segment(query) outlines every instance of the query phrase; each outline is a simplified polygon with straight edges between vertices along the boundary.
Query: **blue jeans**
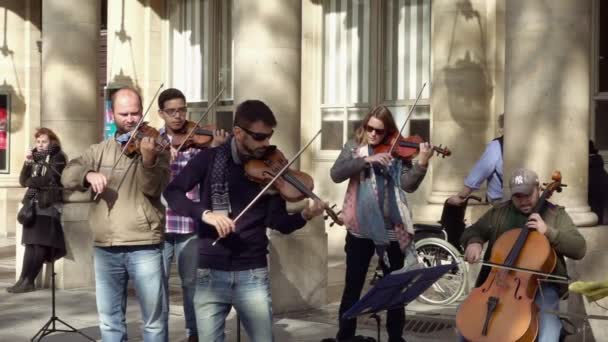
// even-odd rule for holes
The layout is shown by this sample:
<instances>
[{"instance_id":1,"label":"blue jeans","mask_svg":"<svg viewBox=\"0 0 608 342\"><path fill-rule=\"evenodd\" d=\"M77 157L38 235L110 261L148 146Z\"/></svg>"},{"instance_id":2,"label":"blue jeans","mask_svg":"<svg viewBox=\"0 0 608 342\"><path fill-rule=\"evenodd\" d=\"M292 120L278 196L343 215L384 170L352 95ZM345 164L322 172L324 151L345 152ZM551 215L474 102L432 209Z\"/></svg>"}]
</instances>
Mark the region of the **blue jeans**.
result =
<instances>
[{"instance_id":1,"label":"blue jeans","mask_svg":"<svg viewBox=\"0 0 608 342\"><path fill-rule=\"evenodd\" d=\"M160 245L137 246L94 247L94 260L96 287L96 299L100 323L102 341L107 342L127 341L126 320L125 316L127 299L127 285L129 278L133 281L143 318L143 337L145 342L164 342L168 340L168 308L163 266L162 252Z\"/></svg>"},{"instance_id":2,"label":"blue jeans","mask_svg":"<svg viewBox=\"0 0 608 342\"><path fill-rule=\"evenodd\" d=\"M270 288L267 267L243 271L224 271L209 269L198 269L196 292L194 302L200 341L211 342L223 342L225 338L224 330L225 326L225 320L232 307L234 306L249 337L251 342L273 342L272 329L272 314Z\"/></svg>"},{"instance_id":3,"label":"blue jeans","mask_svg":"<svg viewBox=\"0 0 608 342\"><path fill-rule=\"evenodd\" d=\"M538 342L558 342L561 334L562 324L558 316L552 313L545 312L546 310L557 311L559 310L559 305L560 299L557 288L553 286L545 284L539 289L535 298L535 303L540 310L538 315L539 325L539 331L536 340ZM459 335L459 341L466 341L463 337Z\"/></svg>"},{"instance_id":4,"label":"blue jeans","mask_svg":"<svg viewBox=\"0 0 608 342\"><path fill-rule=\"evenodd\" d=\"M168 281L170 274L171 266L174 256L177 261L178 272L181 280L182 289L183 305L186 331L187 336L197 335L197 330L195 313L193 303L194 296L196 288L196 275L198 259L198 237L194 234L177 234L169 233L165 235L165 240L163 248L164 270ZM169 288L167 282L167 289Z\"/></svg>"}]
</instances>

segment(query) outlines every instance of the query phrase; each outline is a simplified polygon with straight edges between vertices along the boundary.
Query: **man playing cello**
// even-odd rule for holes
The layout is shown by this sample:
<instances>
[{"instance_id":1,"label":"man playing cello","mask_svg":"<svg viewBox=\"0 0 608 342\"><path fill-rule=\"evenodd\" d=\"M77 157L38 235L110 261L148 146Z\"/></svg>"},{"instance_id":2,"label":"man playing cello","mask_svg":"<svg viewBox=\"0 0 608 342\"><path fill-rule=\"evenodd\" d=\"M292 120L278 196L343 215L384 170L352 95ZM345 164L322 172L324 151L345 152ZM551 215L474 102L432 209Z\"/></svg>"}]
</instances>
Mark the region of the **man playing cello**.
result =
<instances>
[{"instance_id":1,"label":"man playing cello","mask_svg":"<svg viewBox=\"0 0 608 342\"><path fill-rule=\"evenodd\" d=\"M510 179L511 199L492 208L470 227L465 230L461 238L461 243L465 248L465 261L475 263L480 261L484 242L488 242L488 247L484 257L484 261L489 260L494 243L503 233L514 228L527 226L528 228L535 229L546 237L557 255L557 261L552 274L559 276L568 276L564 257L578 260L584 257L586 249L586 242L563 207L547 202L543 209L538 213L532 213L540 198L540 188L537 174L533 171L527 169L519 168L514 171ZM535 298L535 303L540 311L538 315L539 327L537 342L558 342L562 325L558 316L545 311L558 311L560 298L567 290L567 285L555 285L551 283L544 283L539 289ZM483 284L491 268L483 266L475 286Z\"/></svg>"}]
</instances>

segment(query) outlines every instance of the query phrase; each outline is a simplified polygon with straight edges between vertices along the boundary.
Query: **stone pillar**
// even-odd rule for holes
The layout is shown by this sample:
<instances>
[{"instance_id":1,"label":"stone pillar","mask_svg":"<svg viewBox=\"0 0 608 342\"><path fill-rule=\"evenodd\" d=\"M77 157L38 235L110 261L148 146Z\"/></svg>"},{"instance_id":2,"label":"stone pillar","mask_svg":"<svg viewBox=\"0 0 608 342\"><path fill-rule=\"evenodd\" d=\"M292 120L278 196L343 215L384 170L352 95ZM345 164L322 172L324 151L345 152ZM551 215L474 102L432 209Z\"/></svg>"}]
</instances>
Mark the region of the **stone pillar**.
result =
<instances>
[{"instance_id":1,"label":"stone pillar","mask_svg":"<svg viewBox=\"0 0 608 342\"><path fill-rule=\"evenodd\" d=\"M505 123L505 179L515 167L525 167L535 170L543 181L550 181L552 170L560 170L567 187L562 194L556 194L552 200L564 206L578 226L589 226L597 223L597 216L591 212L587 202L589 102L590 98L590 45L591 0L560 0L542 1L510 0L506 3L506 58Z\"/></svg>"},{"instance_id":2,"label":"stone pillar","mask_svg":"<svg viewBox=\"0 0 608 342\"><path fill-rule=\"evenodd\" d=\"M56 0L44 0L42 4L42 68L41 125L50 128L55 131L61 140L63 148L69 158L74 158L90 145L99 141L102 133L101 115L98 111L97 60L100 7L100 1ZM80 208L84 204L65 203L63 219L68 255L56 263L58 287L91 285L93 280L92 273L92 239L81 239L82 235L91 235L85 220L83 225L81 215L87 212L87 208ZM21 265L23 246L17 245L17 264Z\"/></svg>"},{"instance_id":3,"label":"stone pillar","mask_svg":"<svg viewBox=\"0 0 608 342\"><path fill-rule=\"evenodd\" d=\"M234 63L235 105L247 99L259 99L268 104L277 117L278 125L272 140L285 154L288 158L296 153L300 146L300 86L302 1L296 0L235 0L233 5L234 41ZM276 313L297 310L309 307L317 307L324 304L327 270L327 241L322 220L313 220L304 228L288 236L270 232L270 260L271 284L273 295L273 309Z\"/></svg>"},{"instance_id":4,"label":"stone pillar","mask_svg":"<svg viewBox=\"0 0 608 342\"><path fill-rule=\"evenodd\" d=\"M489 140L494 137L494 126L497 107L492 99L496 81L495 72L500 66L500 60L496 60L495 52L500 42L496 28L501 23L494 1L474 0L465 2L449 0L433 0L432 5L432 67L431 110L432 134L431 141L435 144L442 144L449 147L453 152L452 156L444 159L432 158L432 191L429 198L430 206L420 208L422 220L436 221L440 216L444 201L450 196L462 189L464 180L484 149Z\"/></svg>"}]
</instances>

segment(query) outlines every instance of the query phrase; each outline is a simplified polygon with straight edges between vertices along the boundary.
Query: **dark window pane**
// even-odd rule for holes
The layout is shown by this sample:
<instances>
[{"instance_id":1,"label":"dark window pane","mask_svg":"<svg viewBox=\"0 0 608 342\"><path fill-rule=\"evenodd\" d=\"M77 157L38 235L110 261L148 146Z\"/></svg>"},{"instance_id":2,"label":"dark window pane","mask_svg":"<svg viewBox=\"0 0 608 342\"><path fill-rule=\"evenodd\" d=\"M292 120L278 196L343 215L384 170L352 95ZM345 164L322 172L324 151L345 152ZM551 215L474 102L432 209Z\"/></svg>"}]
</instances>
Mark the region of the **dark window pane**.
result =
<instances>
[{"instance_id":1,"label":"dark window pane","mask_svg":"<svg viewBox=\"0 0 608 342\"><path fill-rule=\"evenodd\" d=\"M426 119L422 119L424 120L411 120L410 125L410 129L411 135L417 135L421 136L424 141L429 141L430 133L430 121Z\"/></svg>"},{"instance_id":2,"label":"dark window pane","mask_svg":"<svg viewBox=\"0 0 608 342\"><path fill-rule=\"evenodd\" d=\"M599 19L599 58L598 62L599 74L599 92L608 92L608 20L606 20L608 13L608 2L598 2L600 8Z\"/></svg>"},{"instance_id":3,"label":"dark window pane","mask_svg":"<svg viewBox=\"0 0 608 342\"><path fill-rule=\"evenodd\" d=\"M597 149L602 150L608 150L608 134L605 133L608 131L608 101L596 101L595 126L595 145Z\"/></svg>"},{"instance_id":4,"label":"dark window pane","mask_svg":"<svg viewBox=\"0 0 608 342\"><path fill-rule=\"evenodd\" d=\"M216 127L219 129L223 129L230 132L232 130L233 122L233 115L232 111L218 111L216 114Z\"/></svg>"}]
</instances>

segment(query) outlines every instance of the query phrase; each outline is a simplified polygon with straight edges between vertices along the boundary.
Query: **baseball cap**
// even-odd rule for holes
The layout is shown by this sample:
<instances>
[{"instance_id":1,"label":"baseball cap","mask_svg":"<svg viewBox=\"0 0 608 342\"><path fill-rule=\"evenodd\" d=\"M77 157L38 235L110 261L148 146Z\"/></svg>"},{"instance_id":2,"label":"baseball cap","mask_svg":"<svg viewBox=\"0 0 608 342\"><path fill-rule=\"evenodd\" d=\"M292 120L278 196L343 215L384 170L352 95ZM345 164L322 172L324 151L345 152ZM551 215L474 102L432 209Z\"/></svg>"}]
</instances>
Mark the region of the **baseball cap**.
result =
<instances>
[{"instance_id":1,"label":"baseball cap","mask_svg":"<svg viewBox=\"0 0 608 342\"><path fill-rule=\"evenodd\" d=\"M534 171L527 169L523 168L519 168L514 170L511 176L509 186L510 184L511 195L519 194L523 194L528 195L532 193L534 189L539 185L538 175Z\"/></svg>"}]
</instances>

